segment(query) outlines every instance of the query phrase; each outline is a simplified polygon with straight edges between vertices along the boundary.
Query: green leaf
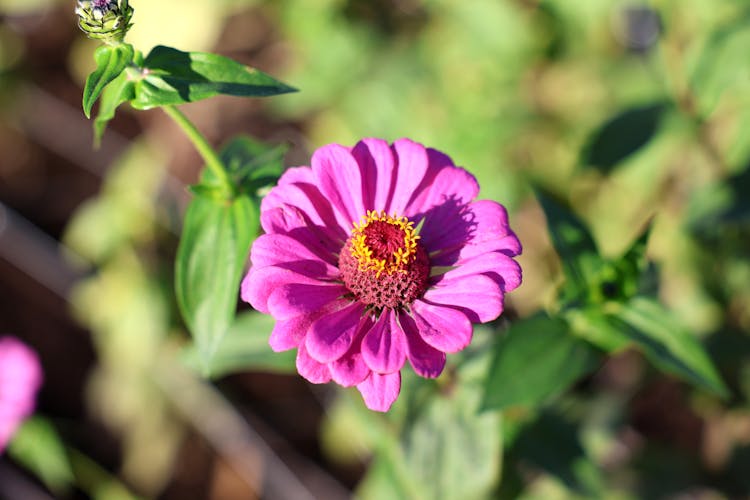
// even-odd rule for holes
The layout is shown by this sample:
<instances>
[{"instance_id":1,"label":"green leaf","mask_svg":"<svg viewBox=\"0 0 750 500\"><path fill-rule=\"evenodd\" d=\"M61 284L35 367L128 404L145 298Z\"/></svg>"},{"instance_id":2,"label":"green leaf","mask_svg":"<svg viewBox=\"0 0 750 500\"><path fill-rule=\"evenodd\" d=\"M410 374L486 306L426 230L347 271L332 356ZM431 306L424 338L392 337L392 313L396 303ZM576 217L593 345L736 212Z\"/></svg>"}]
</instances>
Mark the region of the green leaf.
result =
<instances>
[{"instance_id":1,"label":"green leaf","mask_svg":"<svg viewBox=\"0 0 750 500\"><path fill-rule=\"evenodd\" d=\"M619 113L607 122L596 132L583 152L581 162L585 166L595 167L606 174L611 172L619 163L645 146L657 133L663 115L667 107L662 103L657 103L632 108Z\"/></svg>"},{"instance_id":2,"label":"green leaf","mask_svg":"<svg viewBox=\"0 0 750 500\"><path fill-rule=\"evenodd\" d=\"M540 314L513 324L508 330L505 338L498 344L495 358L486 381L483 405L483 409L499 409L519 405L533 406L541 403L548 398L565 390L576 380L596 367L598 358L595 352L585 343L570 334L568 326L563 320Z\"/></svg>"},{"instance_id":3,"label":"green leaf","mask_svg":"<svg viewBox=\"0 0 750 500\"><path fill-rule=\"evenodd\" d=\"M424 499L486 498L496 485L501 467L502 444L500 414L496 412L477 413L481 389L468 385L455 387L453 393L431 397L422 411L405 431L403 439L403 451L408 475Z\"/></svg>"},{"instance_id":4,"label":"green leaf","mask_svg":"<svg viewBox=\"0 0 750 500\"><path fill-rule=\"evenodd\" d=\"M95 146L99 144L105 129L109 121L114 118L116 110L121 104L134 98L134 83L127 71L124 71L112 81L110 85L106 86L102 94L97 116L94 122L94 138Z\"/></svg>"},{"instance_id":5,"label":"green leaf","mask_svg":"<svg viewBox=\"0 0 750 500\"><path fill-rule=\"evenodd\" d=\"M676 375L693 384L713 392L723 397L728 396L728 391L711 360L701 345L691 333L683 326L657 301L644 297L636 297L627 303L619 305L611 319L641 348L646 356L661 370Z\"/></svg>"},{"instance_id":6,"label":"green leaf","mask_svg":"<svg viewBox=\"0 0 750 500\"><path fill-rule=\"evenodd\" d=\"M547 220L548 228L553 244L560 257L563 270L566 280L563 290L563 300L568 301L578 301L588 294L592 284L598 280L598 275L603 263L593 239L590 233L582 221L568 209L556 201L547 193L537 189L536 195L544 211Z\"/></svg>"},{"instance_id":7,"label":"green leaf","mask_svg":"<svg viewBox=\"0 0 750 500\"><path fill-rule=\"evenodd\" d=\"M405 490L399 480L399 477L396 469L399 465L395 464L386 454L380 454L375 456L373 460L370 464L365 475L357 486L356 495L353 497L363 500L378 500L387 499L410 498L409 492Z\"/></svg>"},{"instance_id":8,"label":"green leaf","mask_svg":"<svg viewBox=\"0 0 750 500\"><path fill-rule=\"evenodd\" d=\"M231 59L214 54L198 52L183 52L169 47L157 46L145 57L143 74L136 84L135 97L130 103L138 109L147 109L159 106L180 104L197 101L222 94L235 96L250 97L270 96L292 92L297 90L280 82L267 74L239 63Z\"/></svg>"},{"instance_id":9,"label":"green leaf","mask_svg":"<svg viewBox=\"0 0 750 500\"><path fill-rule=\"evenodd\" d=\"M533 423L523 428L514 444L512 451L514 462L520 461L533 465L557 478L572 491L588 498L601 498L604 484L602 474L585 452L579 439L580 430L570 420L551 412L543 412Z\"/></svg>"},{"instance_id":10,"label":"green leaf","mask_svg":"<svg viewBox=\"0 0 750 500\"><path fill-rule=\"evenodd\" d=\"M10 456L40 478L49 489L61 496L74 482L74 477L69 459L62 440L50 422L38 416L34 416L24 422L18 430L9 444L8 451Z\"/></svg>"},{"instance_id":11,"label":"green leaf","mask_svg":"<svg viewBox=\"0 0 750 500\"><path fill-rule=\"evenodd\" d=\"M630 338L624 330L610 320L611 319L599 304L591 307L579 308L573 308L565 311L564 316L570 326L571 333L583 339L608 353L618 352L632 345Z\"/></svg>"},{"instance_id":12,"label":"green leaf","mask_svg":"<svg viewBox=\"0 0 750 500\"><path fill-rule=\"evenodd\" d=\"M736 15L728 17L727 23L719 28L712 31L704 46L697 63L690 77L690 85L692 93L696 98L698 109L702 117L708 116L716 107L724 96L729 95L732 91L747 94L748 88L748 81L747 76L750 66L747 56L747 47L750 42L750 10L745 9Z\"/></svg>"},{"instance_id":13,"label":"green leaf","mask_svg":"<svg viewBox=\"0 0 750 500\"><path fill-rule=\"evenodd\" d=\"M238 315L227 333L220 341L216 351L206 366L202 365L200 355L194 345L187 348L184 354L184 359L187 364L195 369L207 371L211 377L219 377L232 372L248 370L283 373L294 373L296 369L296 356L293 350L280 353L274 352L270 348L268 340L275 321L272 316L263 314L253 311L246 311Z\"/></svg>"},{"instance_id":14,"label":"green leaf","mask_svg":"<svg viewBox=\"0 0 750 500\"><path fill-rule=\"evenodd\" d=\"M248 196L240 195L227 203L201 197L194 197L186 212L182 236L177 252L175 286L178 303L186 323L195 340L204 368L208 368L211 358L232 323L235 313L240 280L251 243L259 228L257 208Z\"/></svg>"},{"instance_id":15,"label":"green leaf","mask_svg":"<svg viewBox=\"0 0 750 500\"><path fill-rule=\"evenodd\" d=\"M86 117L89 118L94 103L107 85L119 76L131 62L133 60L134 50L130 44L123 43L115 45L103 45L96 49L94 56L97 68L87 77L83 93L83 107Z\"/></svg>"},{"instance_id":16,"label":"green leaf","mask_svg":"<svg viewBox=\"0 0 750 500\"><path fill-rule=\"evenodd\" d=\"M243 193L255 194L261 188L275 184L284 170L284 156L288 148L284 145L269 145L247 136L239 136L234 138L222 148L221 155L222 162L226 165L231 177Z\"/></svg>"}]
</instances>

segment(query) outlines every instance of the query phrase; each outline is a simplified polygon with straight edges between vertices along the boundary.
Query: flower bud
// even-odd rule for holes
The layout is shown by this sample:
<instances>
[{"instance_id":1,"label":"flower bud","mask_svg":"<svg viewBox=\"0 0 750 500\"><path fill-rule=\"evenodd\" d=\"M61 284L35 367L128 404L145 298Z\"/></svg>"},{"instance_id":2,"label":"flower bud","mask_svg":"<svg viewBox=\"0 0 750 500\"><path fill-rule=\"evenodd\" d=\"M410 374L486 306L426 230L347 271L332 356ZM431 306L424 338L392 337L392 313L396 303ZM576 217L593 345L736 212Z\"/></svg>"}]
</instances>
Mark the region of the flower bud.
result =
<instances>
[{"instance_id":1,"label":"flower bud","mask_svg":"<svg viewBox=\"0 0 750 500\"><path fill-rule=\"evenodd\" d=\"M122 42L126 33L132 25L130 22L134 9L130 7L127 0L78 0L75 11L79 18L78 25L86 34L90 38L102 40L106 43Z\"/></svg>"}]
</instances>

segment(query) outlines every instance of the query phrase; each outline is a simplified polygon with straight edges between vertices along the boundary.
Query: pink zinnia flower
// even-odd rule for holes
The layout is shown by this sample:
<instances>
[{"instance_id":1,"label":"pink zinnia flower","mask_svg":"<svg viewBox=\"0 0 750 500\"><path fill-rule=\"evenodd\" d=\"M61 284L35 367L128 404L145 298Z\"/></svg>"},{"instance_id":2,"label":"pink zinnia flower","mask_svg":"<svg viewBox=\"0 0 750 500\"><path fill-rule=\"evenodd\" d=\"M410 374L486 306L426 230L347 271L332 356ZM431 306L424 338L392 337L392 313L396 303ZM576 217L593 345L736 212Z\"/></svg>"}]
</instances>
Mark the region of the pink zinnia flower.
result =
<instances>
[{"instance_id":1,"label":"pink zinnia flower","mask_svg":"<svg viewBox=\"0 0 750 500\"><path fill-rule=\"evenodd\" d=\"M2 452L21 423L26 418L34 411L36 393L42 383L42 373L39 361L35 353L22 342L12 337L0 337L0 452Z\"/></svg>"},{"instance_id":2,"label":"pink zinnia flower","mask_svg":"<svg viewBox=\"0 0 750 500\"><path fill-rule=\"evenodd\" d=\"M509 227L505 207L491 200L473 201L480 190L475 178L444 154L404 138L391 145L380 139L364 139L352 148L334 144L316 150L310 166L289 169L261 203L261 224L266 233L256 240L251 251L251 268L242 283L242 298L260 312L272 314L277 321L269 342L275 352L297 348L297 369L309 382L324 383L333 380L343 386L357 386L370 410L387 411L400 393L400 370L407 359L419 376L435 378L443 371L447 354L462 350L472 341L472 324L495 320L503 311L504 294L521 283L521 268L513 258L521 252L521 244Z\"/></svg>"}]
</instances>

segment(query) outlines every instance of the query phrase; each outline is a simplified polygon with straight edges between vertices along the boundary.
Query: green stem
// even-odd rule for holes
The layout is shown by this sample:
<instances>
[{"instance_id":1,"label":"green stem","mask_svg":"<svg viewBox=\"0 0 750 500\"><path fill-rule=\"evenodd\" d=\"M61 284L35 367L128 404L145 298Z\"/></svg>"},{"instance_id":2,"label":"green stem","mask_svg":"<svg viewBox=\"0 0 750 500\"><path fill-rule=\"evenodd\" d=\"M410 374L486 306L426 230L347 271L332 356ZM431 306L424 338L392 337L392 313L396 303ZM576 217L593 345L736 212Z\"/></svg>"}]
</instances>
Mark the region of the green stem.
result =
<instances>
[{"instance_id":1,"label":"green stem","mask_svg":"<svg viewBox=\"0 0 750 500\"><path fill-rule=\"evenodd\" d=\"M180 110L173 106L162 106L163 111L176 122L186 134L205 161L207 167L212 171L227 193L231 193L233 185L222 161L207 140L195 126Z\"/></svg>"}]
</instances>

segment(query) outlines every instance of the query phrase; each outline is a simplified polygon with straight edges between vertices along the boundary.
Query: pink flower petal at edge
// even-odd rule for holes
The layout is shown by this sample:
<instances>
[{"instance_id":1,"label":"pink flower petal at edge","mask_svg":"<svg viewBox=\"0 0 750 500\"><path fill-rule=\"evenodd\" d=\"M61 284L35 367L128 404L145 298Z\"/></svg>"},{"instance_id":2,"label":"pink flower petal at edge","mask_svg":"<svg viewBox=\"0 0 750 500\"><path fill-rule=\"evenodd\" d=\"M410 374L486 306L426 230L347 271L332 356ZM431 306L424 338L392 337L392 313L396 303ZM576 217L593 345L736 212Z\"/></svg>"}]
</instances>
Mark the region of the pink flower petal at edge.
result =
<instances>
[{"instance_id":1,"label":"pink flower petal at edge","mask_svg":"<svg viewBox=\"0 0 750 500\"><path fill-rule=\"evenodd\" d=\"M261 213L283 206L287 206L296 208L306 215L314 225L325 229L343 238L350 227L351 221L347 222L337 218L336 214L331 205L315 184L299 182L275 186L261 201ZM309 167L302 167L309 171Z\"/></svg>"},{"instance_id":2,"label":"pink flower petal at edge","mask_svg":"<svg viewBox=\"0 0 750 500\"><path fill-rule=\"evenodd\" d=\"M352 155L359 165L362 173L363 191L363 202L365 210L384 210L388 213L394 185L393 180L396 166L392 149L385 140L368 138L358 142L352 150Z\"/></svg>"},{"instance_id":3,"label":"pink flower petal at edge","mask_svg":"<svg viewBox=\"0 0 750 500\"><path fill-rule=\"evenodd\" d=\"M422 145L408 139L399 139L392 144L398 160L397 178L393 195L388 211L389 214L403 215L412 196L416 191L426 174L429 165L427 151Z\"/></svg>"},{"instance_id":4,"label":"pink flower petal at edge","mask_svg":"<svg viewBox=\"0 0 750 500\"><path fill-rule=\"evenodd\" d=\"M521 282L521 269L519 264L510 257L499 252L489 252L484 254L476 256L459 263L454 269L449 270L443 274L432 277L436 285L443 286L450 286L451 281L476 274L482 274L491 277L501 288L505 292L510 291L518 287Z\"/></svg>"},{"instance_id":5,"label":"pink flower petal at edge","mask_svg":"<svg viewBox=\"0 0 750 500\"><path fill-rule=\"evenodd\" d=\"M342 297L346 290L342 285L328 285L324 286L305 284L290 283L277 287L269 297L268 304L270 313L277 319L287 319L302 314L312 313Z\"/></svg>"},{"instance_id":6,"label":"pink flower petal at edge","mask_svg":"<svg viewBox=\"0 0 750 500\"><path fill-rule=\"evenodd\" d=\"M372 328L364 336L361 347L363 359L370 369L381 374L394 372L401 369L405 361L407 348L405 335L396 319L396 313L386 309Z\"/></svg>"},{"instance_id":7,"label":"pink flower petal at edge","mask_svg":"<svg viewBox=\"0 0 750 500\"><path fill-rule=\"evenodd\" d=\"M479 194L479 186L474 176L460 167L448 166L438 171L425 189L416 195L410 203L406 213L407 216L414 216L426 212L431 208L450 200L453 204L464 205L469 203Z\"/></svg>"},{"instance_id":8,"label":"pink flower petal at edge","mask_svg":"<svg viewBox=\"0 0 750 500\"><path fill-rule=\"evenodd\" d=\"M461 309L473 323L482 323L496 319L502 313L504 296L500 286L491 278L482 274L463 277L446 282L427 290L423 299L434 304Z\"/></svg>"},{"instance_id":9,"label":"pink flower petal at edge","mask_svg":"<svg viewBox=\"0 0 750 500\"><path fill-rule=\"evenodd\" d=\"M311 383L320 384L329 382L331 379L330 371L327 365L319 362L312 358L307 351L303 343L299 345L296 360L296 367L299 374Z\"/></svg>"},{"instance_id":10,"label":"pink flower petal at edge","mask_svg":"<svg viewBox=\"0 0 750 500\"><path fill-rule=\"evenodd\" d=\"M41 366L36 353L20 341L12 337L0 337L0 452L2 452L22 421L34 411L36 393L41 385L43 376Z\"/></svg>"},{"instance_id":11,"label":"pink flower petal at edge","mask_svg":"<svg viewBox=\"0 0 750 500\"><path fill-rule=\"evenodd\" d=\"M333 263L322 260L319 255L315 254L304 244L292 237L281 234L265 234L258 237L252 245L251 254L251 259L253 266L262 267L271 265L292 270L309 277L326 279L335 278L340 274L332 255Z\"/></svg>"},{"instance_id":12,"label":"pink flower petal at edge","mask_svg":"<svg viewBox=\"0 0 750 500\"><path fill-rule=\"evenodd\" d=\"M360 344L356 339L347 353L338 359L328 364L333 380L344 387L352 387L362 382L370 375L371 371L363 359L360 350Z\"/></svg>"},{"instance_id":13,"label":"pink flower petal at edge","mask_svg":"<svg viewBox=\"0 0 750 500\"><path fill-rule=\"evenodd\" d=\"M276 319L286 319L302 313L313 311L346 292L346 287L308 277L294 271L273 266L259 267L252 267L241 283L241 296L242 300L251 304L255 309L265 313L272 313ZM295 293L302 291L302 295Z\"/></svg>"},{"instance_id":14,"label":"pink flower petal at edge","mask_svg":"<svg viewBox=\"0 0 750 500\"><path fill-rule=\"evenodd\" d=\"M451 353L457 352L468 346L471 341L473 333L472 325L468 318L459 310L432 304L417 299L412 307L412 315L419 334L425 343L442 352Z\"/></svg>"},{"instance_id":15,"label":"pink flower petal at edge","mask_svg":"<svg viewBox=\"0 0 750 500\"><path fill-rule=\"evenodd\" d=\"M374 411L387 412L400 394L401 380L400 372L385 374L373 373L361 383L356 386L362 395L367 408Z\"/></svg>"},{"instance_id":16,"label":"pink flower petal at edge","mask_svg":"<svg viewBox=\"0 0 750 500\"><path fill-rule=\"evenodd\" d=\"M350 227L352 222L357 221L365 212L362 196L363 185L360 167L347 148L336 144L332 144L318 149L313 155L311 165L321 193L329 200L339 215L338 219L341 225L346 228Z\"/></svg>"},{"instance_id":17,"label":"pink flower petal at edge","mask_svg":"<svg viewBox=\"0 0 750 500\"><path fill-rule=\"evenodd\" d=\"M489 200L481 200L471 203L460 209L453 209L448 205L443 206L427 214L422 232L423 242L432 253L438 250L452 250L457 245L475 245L490 241L504 241L509 254L516 255L520 253L520 245L508 225L507 212L503 206L496 202ZM512 234L513 238L504 238ZM496 250L503 250L501 246Z\"/></svg>"},{"instance_id":18,"label":"pink flower petal at edge","mask_svg":"<svg viewBox=\"0 0 750 500\"><path fill-rule=\"evenodd\" d=\"M323 316L313 323L306 337L305 342L306 347L311 356L322 363L329 363L343 356L349 349L363 323L364 306L358 302L354 302L340 310Z\"/></svg>"},{"instance_id":19,"label":"pink flower petal at edge","mask_svg":"<svg viewBox=\"0 0 750 500\"><path fill-rule=\"evenodd\" d=\"M437 378L442 372L446 362L446 356L444 352L436 349L425 342L420 335L418 327L412 318L407 313L399 313L399 321L405 333L408 348L407 357L412 367L417 374L423 377L430 378Z\"/></svg>"},{"instance_id":20,"label":"pink flower petal at edge","mask_svg":"<svg viewBox=\"0 0 750 500\"><path fill-rule=\"evenodd\" d=\"M269 209L261 213L261 225L266 234L285 234L294 238L326 262L332 262L336 260L334 256L340 249L343 243L344 232L339 233L331 231L327 228L322 226L315 226L309 218L297 207L286 205Z\"/></svg>"}]
</instances>

